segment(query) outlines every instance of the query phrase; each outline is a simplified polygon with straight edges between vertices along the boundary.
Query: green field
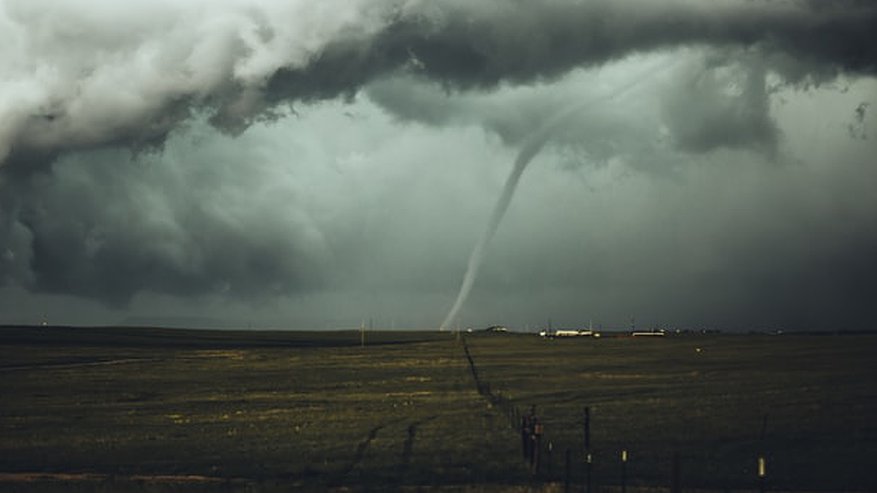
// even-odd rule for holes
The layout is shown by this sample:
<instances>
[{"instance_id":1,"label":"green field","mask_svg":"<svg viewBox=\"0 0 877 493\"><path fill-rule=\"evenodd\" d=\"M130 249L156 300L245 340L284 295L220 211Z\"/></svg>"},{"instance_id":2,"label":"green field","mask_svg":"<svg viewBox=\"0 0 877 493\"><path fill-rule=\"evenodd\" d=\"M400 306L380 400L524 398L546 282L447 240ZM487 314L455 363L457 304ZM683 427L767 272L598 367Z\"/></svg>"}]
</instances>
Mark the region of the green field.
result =
<instances>
[{"instance_id":1,"label":"green field","mask_svg":"<svg viewBox=\"0 0 877 493\"><path fill-rule=\"evenodd\" d=\"M690 335L660 338L542 339L531 335L370 332L361 348L359 332L246 332L143 329L0 328L0 491L143 491L438 490L447 491L563 490L565 450L569 449L575 488L583 482L583 407L590 406L594 491L620 491L620 450L628 449L627 491L670 491L672 454L678 453L683 490L756 490L756 457L763 451L768 464L767 487L775 491L876 491L877 454L877 335L772 336ZM523 462L515 413L533 405L545 425L544 447L551 441L553 452L535 475ZM482 385L476 385L466 348Z\"/></svg>"}]
</instances>

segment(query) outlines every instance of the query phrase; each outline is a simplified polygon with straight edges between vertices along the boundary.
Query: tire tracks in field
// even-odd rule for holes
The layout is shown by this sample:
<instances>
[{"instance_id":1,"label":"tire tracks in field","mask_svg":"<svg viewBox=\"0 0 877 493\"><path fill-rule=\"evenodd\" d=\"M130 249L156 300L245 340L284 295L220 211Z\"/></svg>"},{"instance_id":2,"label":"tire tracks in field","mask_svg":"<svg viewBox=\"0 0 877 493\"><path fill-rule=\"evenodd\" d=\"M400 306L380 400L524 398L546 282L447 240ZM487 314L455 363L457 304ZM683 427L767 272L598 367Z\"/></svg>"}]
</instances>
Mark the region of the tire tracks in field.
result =
<instances>
[{"instance_id":1,"label":"tire tracks in field","mask_svg":"<svg viewBox=\"0 0 877 493\"><path fill-rule=\"evenodd\" d=\"M438 415L433 415L418 421L410 423L407 429L407 436L404 443L401 460L398 471L398 477L401 478L410 465L412 453L418 427L431 421L436 419Z\"/></svg>"},{"instance_id":2,"label":"tire tracks in field","mask_svg":"<svg viewBox=\"0 0 877 493\"><path fill-rule=\"evenodd\" d=\"M399 464L396 470L396 478L401 481L411 462L411 458L418 427L423 425L438 418L438 415L433 415L423 419L412 422L407 426L407 434L404 441ZM352 461L339 472L339 476L349 476L364 461L366 453L371 444L382 430L397 423L402 420L393 420L378 425L371 429L363 440L358 443Z\"/></svg>"},{"instance_id":3,"label":"tire tracks in field","mask_svg":"<svg viewBox=\"0 0 877 493\"><path fill-rule=\"evenodd\" d=\"M392 421L377 426L371 429L364 440L358 443L353 460L341 471L341 475L348 475L363 461L365 454L372 441L376 438L378 433L383 429L393 423Z\"/></svg>"}]
</instances>

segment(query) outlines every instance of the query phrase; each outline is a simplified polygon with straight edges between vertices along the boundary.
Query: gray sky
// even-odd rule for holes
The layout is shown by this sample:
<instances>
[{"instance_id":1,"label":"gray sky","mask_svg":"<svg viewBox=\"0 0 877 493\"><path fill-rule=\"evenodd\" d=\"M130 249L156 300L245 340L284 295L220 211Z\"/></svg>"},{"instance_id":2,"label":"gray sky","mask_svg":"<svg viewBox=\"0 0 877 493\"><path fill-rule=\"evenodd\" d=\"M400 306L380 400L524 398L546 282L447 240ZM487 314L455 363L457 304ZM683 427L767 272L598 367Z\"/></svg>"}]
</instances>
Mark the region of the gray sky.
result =
<instances>
[{"instance_id":1,"label":"gray sky","mask_svg":"<svg viewBox=\"0 0 877 493\"><path fill-rule=\"evenodd\" d=\"M463 327L500 323L515 327L605 325L704 327L729 329L871 329L877 260L877 4L858 1L390 1L231 1L149 2L0 0L0 323L145 324L239 327L337 328L373 321L374 326L436 328L455 300L471 249L479 238L523 141L553 116L581 102L594 101L559 126L526 170L458 321Z\"/></svg>"}]
</instances>

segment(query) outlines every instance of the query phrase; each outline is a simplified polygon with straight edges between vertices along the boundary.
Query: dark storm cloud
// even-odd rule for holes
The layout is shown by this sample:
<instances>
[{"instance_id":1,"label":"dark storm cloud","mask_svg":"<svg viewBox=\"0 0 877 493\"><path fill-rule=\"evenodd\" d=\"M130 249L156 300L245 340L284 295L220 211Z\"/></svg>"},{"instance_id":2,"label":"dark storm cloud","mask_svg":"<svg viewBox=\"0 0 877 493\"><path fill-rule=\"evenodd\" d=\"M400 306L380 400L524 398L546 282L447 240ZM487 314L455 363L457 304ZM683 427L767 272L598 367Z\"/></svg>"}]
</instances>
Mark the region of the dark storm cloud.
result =
<instances>
[{"instance_id":1,"label":"dark storm cloud","mask_svg":"<svg viewBox=\"0 0 877 493\"><path fill-rule=\"evenodd\" d=\"M699 108L703 112L687 122L675 121L680 147L700 152L719 147L755 147L772 152L777 137L767 114L764 74L768 68L778 72L790 83L818 83L844 72L871 74L877 69L877 8L857 1L822 4L760 2L699 5L689 2L590 2L508 2L500 3L442 2L403 11L375 36L362 40L333 41L304 69L281 69L270 78L265 97L273 101L351 96L359 86L385 74L401 71L442 85L446 91L492 88L501 83L522 84L554 79L573 68L599 65L637 52L691 45L711 46L732 59L719 62L748 73L743 93L732 96L718 94L718 81L709 82L706 68L699 80L689 80L678 94L682 100L693 91L701 101L717 94L723 100ZM465 111L460 100L419 99L422 94L408 94L409 100L394 91L406 89L385 84L370 92L400 116L440 125L459 117L453 113ZM509 119L500 116L486 123L507 141L517 143L533 126L522 118ZM543 106L530 113L546 113Z\"/></svg>"},{"instance_id":2,"label":"dark storm cloud","mask_svg":"<svg viewBox=\"0 0 877 493\"><path fill-rule=\"evenodd\" d=\"M351 96L361 85L379 75L404 68L454 88L491 87L503 81L518 83L559 76L574 67L599 64L631 53L692 44L746 47L787 58L779 68L796 78L847 71L873 74L877 66L877 5L861 2L661 2L607 1L500 2L367 2L285 10L270 4L245 8L233 3L201 11L182 7L107 8L104 4L64 6L34 2L7 2L3 24L13 41L6 49L13 76L4 91L18 100L8 105L0 135L0 154L4 159L39 149L50 159L56 152L104 145L153 146L196 108L209 108L216 126L238 132L257 118L270 118L280 102Z\"/></svg>"},{"instance_id":3,"label":"dark storm cloud","mask_svg":"<svg viewBox=\"0 0 877 493\"><path fill-rule=\"evenodd\" d=\"M776 148L777 132L769 116L764 74L771 69L792 83L820 83L842 72L873 75L877 70L877 6L867 2L794 2L510 1L414 1L261 3L209 2L180 5L153 3L9 1L0 6L0 28L7 38L0 50L5 75L0 84L0 282L12 282L39 291L77 294L120 305L141 290L179 294L293 292L320 285L323 265L320 235L303 219L287 223L296 203L279 197L257 203L222 188L208 196L200 176L180 175L177 169L202 167L157 153L176 132L202 118L229 134L239 134L257 121L278 119L295 112L294 103L354 97L363 85L401 75L435 84L456 96L510 86L555 80L575 68L597 66L635 53L704 45L731 57L712 66L691 68L678 93L662 109L674 143L685 151L704 152L717 148L755 148L770 154ZM479 123L497 132L508 144L518 141L553 109L538 99L518 113L496 106ZM467 111L460 103L449 112L435 99L431 108L415 108L429 102L414 94L409 100L383 103L397 114L441 126ZM614 127L580 122L583 129L602 129L584 147L607 160L617 152L599 147L636 145L607 137ZM223 180L245 180L253 161L241 150L237 171L222 170ZM209 205L240 204L241 215L230 215ZM119 148L145 153L133 159ZM730 81L738 90L724 91ZM688 96L698 104L686 106Z\"/></svg>"},{"instance_id":4,"label":"dark storm cloud","mask_svg":"<svg viewBox=\"0 0 877 493\"><path fill-rule=\"evenodd\" d=\"M294 192L284 189L272 191L263 185L273 177L265 176L256 158L228 148L224 152L249 160L250 170L243 180L226 169L241 164L234 159L206 161L211 156L189 156L184 167L173 154L158 160L148 155L135 162L126 151L94 151L67 158L50 174L41 174L19 184L15 194L5 194L5 230L10 233L0 243L0 251L6 252L0 274L36 291L51 293L73 293L119 306L127 303L139 291L180 295L221 294L243 299L320 287L324 245L320 234L303 214L278 209L276 204L296 201ZM238 181L233 189L223 182L233 178ZM248 191L240 188L248 183L253 185Z\"/></svg>"},{"instance_id":5,"label":"dark storm cloud","mask_svg":"<svg viewBox=\"0 0 877 493\"><path fill-rule=\"evenodd\" d=\"M665 101L663 110L664 121L668 126L676 145L683 150L695 152L707 152L721 147L752 149L771 155L776 152L778 131L770 116L770 105L765 67L758 61L744 58L713 60L701 67L697 66L683 74L678 86Z\"/></svg>"},{"instance_id":6,"label":"dark storm cloud","mask_svg":"<svg viewBox=\"0 0 877 493\"><path fill-rule=\"evenodd\" d=\"M673 172L672 163L664 162L652 151L663 140L669 141L679 150L699 154L719 149L745 149L775 157L781 135L772 117L770 95L778 86L771 86L763 60L742 50L687 50L684 56L658 55L658 61L627 58L611 72L580 72L551 84L502 89L486 94L450 94L436 84L409 76L386 77L368 85L366 95L402 121L414 121L436 127L478 125L496 134L509 146L516 147L542 123L568 108L588 99L608 96L621 85L647 80L646 87L622 98L608 98L588 111L575 111L551 132L551 145L569 149L595 163L604 163L613 158L623 156L648 163L648 168L655 172ZM662 104L654 108L648 95L657 95ZM666 135L654 135L655 128L662 128ZM635 113L637 122L630 121Z\"/></svg>"}]
</instances>

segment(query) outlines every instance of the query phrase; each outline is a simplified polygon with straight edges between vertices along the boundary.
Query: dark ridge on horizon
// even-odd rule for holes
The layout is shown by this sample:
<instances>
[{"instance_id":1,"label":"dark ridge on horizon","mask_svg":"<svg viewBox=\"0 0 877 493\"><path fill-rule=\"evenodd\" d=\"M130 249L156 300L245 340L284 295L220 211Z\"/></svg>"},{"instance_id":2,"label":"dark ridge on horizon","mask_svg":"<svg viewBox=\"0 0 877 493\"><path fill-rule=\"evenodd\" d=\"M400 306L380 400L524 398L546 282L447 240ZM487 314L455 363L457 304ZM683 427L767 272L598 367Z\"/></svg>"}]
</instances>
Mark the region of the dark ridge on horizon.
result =
<instances>
[{"instance_id":1,"label":"dark ridge on horizon","mask_svg":"<svg viewBox=\"0 0 877 493\"><path fill-rule=\"evenodd\" d=\"M112 346L174 347L184 348L275 347L301 348L361 346L360 330L264 330L143 327L110 326L24 325L0 325L0 344L36 344L48 341L54 344ZM446 335L435 331L368 330L366 334L366 345L384 345L403 344L432 341Z\"/></svg>"}]
</instances>

